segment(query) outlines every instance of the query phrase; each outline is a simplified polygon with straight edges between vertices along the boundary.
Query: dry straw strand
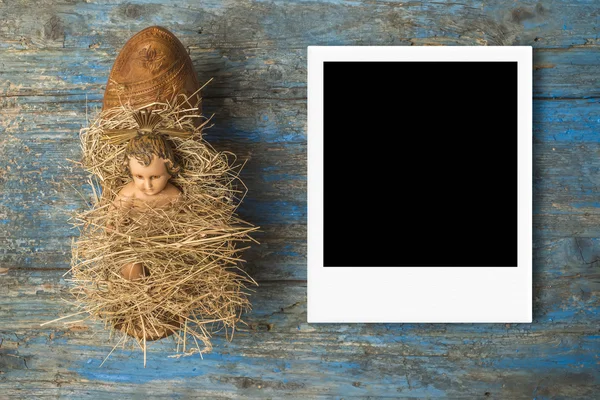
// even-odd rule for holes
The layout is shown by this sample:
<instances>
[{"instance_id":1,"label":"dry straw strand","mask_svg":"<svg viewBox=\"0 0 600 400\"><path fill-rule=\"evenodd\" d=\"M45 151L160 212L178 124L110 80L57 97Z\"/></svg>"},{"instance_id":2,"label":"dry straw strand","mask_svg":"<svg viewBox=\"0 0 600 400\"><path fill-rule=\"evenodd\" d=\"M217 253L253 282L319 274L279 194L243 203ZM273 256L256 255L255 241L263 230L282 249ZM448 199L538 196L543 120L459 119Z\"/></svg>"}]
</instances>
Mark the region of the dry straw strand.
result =
<instances>
[{"instance_id":1,"label":"dry straw strand","mask_svg":"<svg viewBox=\"0 0 600 400\"><path fill-rule=\"evenodd\" d=\"M192 105L188 100L194 96L178 95L173 102L155 103L143 107L160 117L156 129L169 133L168 138L183 170L171 182L182 190L182 196L169 207L157 209L143 203L131 208L111 206L117 193L130 179L122 167L124 150L127 143L115 138L137 128L136 112L140 110L124 105L101 112L88 127L81 130L80 135L83 157L80 164L92 177L90 183L94 192L94 203L89 209L77 212L72 219L81 234L72 247L70 291L74 297L78 312L50 322L85 313L92 319L103 321L113 334L120 335L119 341L107 357L130 337L134 337L144 353L144 367L146 363L147 341L172 335L187 353L187 334L193 338L200 356L211 349L211 334L224 330L228 339L232 337L244 311L250 311L249 291L257 283L240 268L241 254L247 247L239 244L256 242L251 236L258 228L240 219L235 212L248 190L238 177L242 166L233 154L215 151L202 137L202 130L210 120L198 114L198 104ZM147 273L138 280L126 280L119 272L122 266L134 262L141 263ZM106 131L114 132L107 141Z\"/></svg>"}]
</instances>

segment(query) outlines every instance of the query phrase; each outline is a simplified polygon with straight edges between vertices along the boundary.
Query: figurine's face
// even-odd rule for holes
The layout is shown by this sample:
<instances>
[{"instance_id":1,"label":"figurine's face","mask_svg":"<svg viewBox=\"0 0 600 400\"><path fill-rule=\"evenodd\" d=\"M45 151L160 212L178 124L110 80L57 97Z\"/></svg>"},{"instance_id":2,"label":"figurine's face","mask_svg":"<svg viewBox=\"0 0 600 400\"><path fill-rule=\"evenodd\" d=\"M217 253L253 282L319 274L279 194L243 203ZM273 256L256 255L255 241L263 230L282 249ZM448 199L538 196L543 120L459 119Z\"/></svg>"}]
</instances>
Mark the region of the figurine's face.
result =
<instances>
[{"instance_id":1,"label":"figurine's face","mask_svg":"<svg viewBox=\"0 0 600 400\"><path fill-rule=\"evenodd\" d=\"M154 155L151 163L147 166L145 166L136 159L132 157L129 160L129 168L136 188L143 193L149 196L155 195L161 192L167 184L171 176L167 171L165 164L165 160Z\"/></svg>"}]
</instances>

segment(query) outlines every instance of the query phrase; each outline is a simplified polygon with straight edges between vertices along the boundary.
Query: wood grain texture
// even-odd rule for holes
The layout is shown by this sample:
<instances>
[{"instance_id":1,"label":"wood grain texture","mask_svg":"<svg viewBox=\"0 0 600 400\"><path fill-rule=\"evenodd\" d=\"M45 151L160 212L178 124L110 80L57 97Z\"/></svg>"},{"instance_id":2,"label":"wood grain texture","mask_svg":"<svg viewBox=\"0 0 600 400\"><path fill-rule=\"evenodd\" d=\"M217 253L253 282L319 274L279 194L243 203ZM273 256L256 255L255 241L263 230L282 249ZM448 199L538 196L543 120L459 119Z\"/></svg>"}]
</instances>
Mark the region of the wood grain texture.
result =
<instances>
[{"instance_id":1,"label":"wood grain texture","mask_svg":"<svg viewBox=\"0 0 600 400\"><path fill-rule=\"evenodd\" d=\"M113 398L116 391L128 397L219 398L552 398L591 399L600 390L600 208L598 182L600 143L598 139L600 50L597 27L600 7L596 1L522 1L494 0L485 2L315 1L184 0L173 2L151 0L119 1L0 0L0 398ZM534 323L528 324L306 324L306 49L308 45L529 45L534 46L534 178ZM72 212L85 207L91 193L84 174L69 161L80 158L78 132L100 107L110 68L122 45L136 32L156 23L174 32L189 51L201 83L213 79L204 92L204 110L214 123L205 136L217 149L234 151L246 164L242 176L250 191L240 210L241 217L263 227L256 237L262 243L245 253L247 270L260 282L253 296L254 310L246 316L248 327L229 342L217 334L213 353L173 359L173 344L168 339L151 344L146 370L138 349L116 350L102 368L97 368L114 345L98 323L82 322L70 327L40 324L73 310L60 298L68 298L63 274L68 270L71 238L77 235L67 223Z\"/></svg>"},{"instance_id":2,"label":"wood grain texture","mask_svg":"<svg viewBox=\"0 0 600 400\"><path fill-rule=\"evenodd\" d=\"M231 398L241 394L256 398L277 397L286 393L297 398L329 395L391 397L484 397L483 392L498 393L503 398L536 397L535 393L556 396L590 398L599 379L596 329L589 319L596 309L593 292L599 291L598 273L585 266L563 275L541 272L535 279L534 324L306 324L306 286L302 283L271 282L261 285L254 295L254 310L245 317L249 327L227 342L222 335L215 336L215 351L202 356L168 358L174 354L174 343L168 340L151 343L146 370L141 367L142 355L128 346L113 353L102 368L98 368L114 344L99 323L77 323L68 327L40 328L38 323L70 310L58 297L68 298L64 281L58 271L11 271L0 278L3 286L9 288L0 303L0 316L10 329L2 328L3 342L0 351L0 364L5 373L0 379L11 379L7 393L16 395L30 389L32 384L44 394L81 395L85 393L104 399L117 390L126 395L142 394L188 396L195 390L206 397ZM539 251L550 260L571 244L560 241L545 244ZM565 305L563 299L572 296Z\"/></svg>"}]
</instances>

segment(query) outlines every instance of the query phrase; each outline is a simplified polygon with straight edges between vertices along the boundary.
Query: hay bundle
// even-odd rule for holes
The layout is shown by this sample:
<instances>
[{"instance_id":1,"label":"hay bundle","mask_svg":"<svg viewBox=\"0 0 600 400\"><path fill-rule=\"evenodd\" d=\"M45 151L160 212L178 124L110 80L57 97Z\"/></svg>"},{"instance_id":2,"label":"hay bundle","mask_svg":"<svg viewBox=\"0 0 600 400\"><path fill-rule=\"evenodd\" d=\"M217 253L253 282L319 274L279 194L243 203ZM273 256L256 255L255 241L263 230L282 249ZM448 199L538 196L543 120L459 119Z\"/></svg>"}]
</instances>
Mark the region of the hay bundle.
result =
<instances>
[{"instance_id":1,"label":"hay bundle","mask_svg":"<svg viewBox=\"0 0 600 400\"><path fill-rule=\"evenodd\" d=\"M121 335L120 341L124 345L128 337L135 337L146 356L146 341L173 335L186 353L186 335L191 335L196 345L195 352L211 350L210 337L216 330L224 330L229 339L241 321L241 313L249 309L248 286L256 283L239 268L239 254L252 239L249 234L257 228L239 219L234 212L247 191L238 176L241 166L230 153L218 152L202 139L202 129L208 121L202 118L184 95L180 95L171 103L156 103L145 107L161 117L156 129L171 132L168 139L181 167L180 173L169 181L183 192L178 200L167 207L155 208L141 201L132 208L116 208L111 205L118 192L130 179L123 167L123 156L127 143L120 137L138 128L133 109L124 106L103 111L91 126L81 131L83 158L82 167L93 175L92 185L96 198L91 208L75 216L81 235L73 244L71 272L74 285L71 290L82 313L88 313L92 319L102 319L108 328ZM145 273L140 279L126 280L119 271L128 263L142 263ZM205 345L201 351L198 339Z\"/></svg>"}]
</instances>

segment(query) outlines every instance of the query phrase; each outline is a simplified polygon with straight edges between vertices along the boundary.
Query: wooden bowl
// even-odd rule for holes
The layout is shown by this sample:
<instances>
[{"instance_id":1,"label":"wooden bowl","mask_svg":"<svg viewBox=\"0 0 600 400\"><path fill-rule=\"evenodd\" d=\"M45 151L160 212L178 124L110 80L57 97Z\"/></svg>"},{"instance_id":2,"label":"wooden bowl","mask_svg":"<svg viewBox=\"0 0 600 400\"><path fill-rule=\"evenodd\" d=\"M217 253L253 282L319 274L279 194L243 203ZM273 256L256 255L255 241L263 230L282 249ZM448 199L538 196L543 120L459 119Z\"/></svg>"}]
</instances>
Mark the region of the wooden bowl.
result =
<instances>
[{"instance_id":1,"label":"wooden bowl","mask_svg":"<svg viewBox=\"0 0 600 400\"><path fill-rule=\"evenodd\" d=\"M191 59L182 43L167 29L157 26L152 26L141 31L131 37L121 50L116 59L109 76L103 100L103 110L129 103L134 109L155 102L171 101L176 95L183 93L190 97L200 88ZM194 106L200 97L200 93L189 100Z\"/></svg>"}]
</instances>

